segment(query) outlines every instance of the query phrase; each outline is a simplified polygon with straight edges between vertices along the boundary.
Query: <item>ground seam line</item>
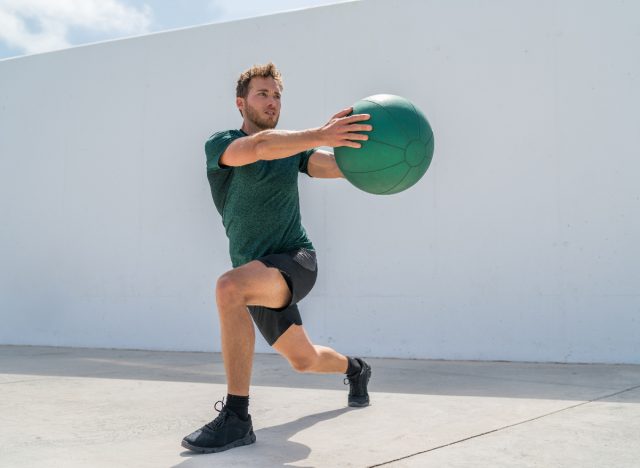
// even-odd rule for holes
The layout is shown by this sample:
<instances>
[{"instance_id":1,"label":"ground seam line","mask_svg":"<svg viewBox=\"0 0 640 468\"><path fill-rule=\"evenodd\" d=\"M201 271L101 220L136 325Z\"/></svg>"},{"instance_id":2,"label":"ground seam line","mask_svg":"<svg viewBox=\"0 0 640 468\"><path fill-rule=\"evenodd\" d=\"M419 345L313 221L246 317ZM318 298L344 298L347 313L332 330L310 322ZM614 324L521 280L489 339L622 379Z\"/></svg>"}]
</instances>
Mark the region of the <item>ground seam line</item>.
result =
<instances>
[{"instance_id":1,"label":"ground seam line","mask_svg":"<svg viewBox=\"0 0 640 468\"><path fill-rule=\"evenodd\" d=\"M413 457L420 454L426 453L467 441L476 438L493 433L530 422L558 413L591 403L605 399L630 391L640 388L640 384L611 394L603 396L564 408L532 418L495 429L478 434L455 441L415 453L374 465L370 465L366 468L373 468L383 466L398 461Z\"/></svg>"}]
</instances>

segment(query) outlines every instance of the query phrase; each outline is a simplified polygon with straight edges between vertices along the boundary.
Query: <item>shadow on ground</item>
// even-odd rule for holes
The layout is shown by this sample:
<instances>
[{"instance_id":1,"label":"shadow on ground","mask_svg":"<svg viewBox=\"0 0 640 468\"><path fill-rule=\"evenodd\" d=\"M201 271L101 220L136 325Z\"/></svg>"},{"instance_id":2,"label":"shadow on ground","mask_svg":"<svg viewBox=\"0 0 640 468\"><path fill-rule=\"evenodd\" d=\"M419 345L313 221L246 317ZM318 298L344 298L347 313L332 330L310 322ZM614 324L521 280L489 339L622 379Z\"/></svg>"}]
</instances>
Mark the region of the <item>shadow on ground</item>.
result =
<instances>
[{"instance_id":1,"label":"shadow on ground","mask_svg":"<svg viewBox=\"0 0 640 468\"><path fill-rule=\"evenodd\" d=\"M260 460L268 460L269 466L286 466L291 463L309 458L312 449L307 445L289 440L296 434L307 429L320 422L336 418L354 408L343 408L305 416L295 420L279 425L260 429L256 431L256 443L242 448L214 454L197 454L187 450L181 453L181 457L189 457L188 460L173 466L183 468L194 468L216 466L261 466Z\"/></svg>"}]
</instances>

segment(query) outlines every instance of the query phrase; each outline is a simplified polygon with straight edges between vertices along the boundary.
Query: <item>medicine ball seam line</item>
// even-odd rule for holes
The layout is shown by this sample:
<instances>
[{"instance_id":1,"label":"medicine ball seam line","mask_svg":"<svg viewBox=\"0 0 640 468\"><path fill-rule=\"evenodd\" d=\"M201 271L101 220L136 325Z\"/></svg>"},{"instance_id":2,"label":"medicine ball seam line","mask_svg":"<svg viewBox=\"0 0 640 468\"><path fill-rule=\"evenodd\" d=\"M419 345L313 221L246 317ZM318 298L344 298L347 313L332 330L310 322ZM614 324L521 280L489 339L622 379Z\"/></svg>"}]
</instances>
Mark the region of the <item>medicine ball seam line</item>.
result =
<instances>
[{"instance_id":1,"label":"medicine ball seam line","mask_svg":"<svg viewBox=\"0 0 640 468\"><path fill-rule=\"evenodd\" d=\"M406 160L403 160L399 162L390 166L374 170L366 171L343 171L344 173L355 174L360 174L373 173L389 169L402 164L406 164Z\"/></svg>"},{"instance_id":2,"label":"medicine ball seam line","mask_svg":"<svg viewBox=\"0 0 640 468\"><path fill-rule=\"evenodd\" d=\"M399 185L406 179L412 170L418 170L419 167L424 161L425 160L429 159L425 169L422 173L423 175L431 164L431 159L433 158L427 158L426 154L423 159L417 166L409 167L409 169L405 175L403 177L395 186L388 190L384 192L378 193L381 194L386 194L397 187ZM433 134L432 137L429 141L433 140ZM412 186L416 183L414 181L414 183L410 185ZM410 186L405 188L410 188Z\"/></svg>"},{"instance_id":3,"label":"medicine ball seam line","mask_svg":"<svg viewBox=\"0 0 640 468\"><path fill-rule=\"evenodd\" d=\"M414 110L414 115L416 119L415 123L418 130L419 138L417 139L421 139L420 136L421 134L420 129L420 125L418 116L414 109L416 109L412 102L404 98L401 97L399 98L403 100L410 104ZM376 103L379 105L384 108L394 121L396 121L400 120L393 116L393 115L389 110L387 107L380 105L382 104ZM409 128L407 136L409 140L414 140L414 138L411 138L411 133L412 133ZM406 127L404 127L404 130L406 130Z\"/></svg>"},{"instance_id":4,"label":"medicine ball seam line","mask_svg":"<svg viewBox=\"0 0 640 468\"><path fill-rule=\"evenodd\" d=\"M383 109L390 117L391 121L395 126L401 130L401 133L405 133L405 137L409 140L413 140L410 135L406 133L405 129L397 123L396 119L390 111L380 104L376 102L372 101L364 100L367 102L373 103Z\"/></svg>"},{"instance_id":5,"label":"medicine ball seam line","mask_svg":"<svg viewBox=\"0 0 640 468\"><path fill-rule=\"evenodd\" d=\"M409 169L407 171L398 183L397 183L391 188L390 189L383 192L378 193L381 194L386 194L394 189L403 182L411 171L411 167L409 167Z\"/></svg>"},{"instance_id":6,"label":"medicine ball seam line","mask_svg":"<svg viewBox=\"0 0 640 468\"><path fill-rule=\"evenodd\" d=\"M409 164L403 158L403 160L395 164L385 167L374 170L366 171L343 171L343 173L356 174L364 174L372 172L377 172L391 168L399 165L405 163ZM393 147L397 149L402 149L400 147L376 140L371 140L369 141L374 141L378 143L387 145ZM425 155L418 165L414 166L410 166L410 170L414 168L419 166L427 158L426 153ZM425 143L425 146L428 146L434 138L433 132L429 140Z\"/></svg>"},{"instance_id":7,"label":"medicine ball seam line","mask_svg":"<svg viewBox=\"0 0 640 468\"><path fill-rule=\"evenodd\" d=\"M407 149L402 147L378 140L370 138L367 140L364 141L373 141L377 143L386 145L404 151Z\"/></svg>"},{"instance_id":8,"label":"medicine ball seam line","mask_svg":"<svg viewBox=\"0 0 640 468\"><path fill-rule=\"evenodd\" d=\"M426 147L427 146L431 143L432 140L433 142L434 138L433 131L431 135L431 136L428 141L424 143Z\"/></svg>"}]
</instances>

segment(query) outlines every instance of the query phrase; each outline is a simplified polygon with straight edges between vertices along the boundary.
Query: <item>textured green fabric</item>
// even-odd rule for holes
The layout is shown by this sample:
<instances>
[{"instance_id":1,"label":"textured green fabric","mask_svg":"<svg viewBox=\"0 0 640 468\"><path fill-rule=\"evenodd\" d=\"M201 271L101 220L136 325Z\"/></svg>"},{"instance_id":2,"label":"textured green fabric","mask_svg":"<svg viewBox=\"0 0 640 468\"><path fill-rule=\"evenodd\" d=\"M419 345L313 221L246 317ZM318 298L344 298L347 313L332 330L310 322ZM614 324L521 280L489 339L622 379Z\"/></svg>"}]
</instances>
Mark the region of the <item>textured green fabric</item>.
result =
<instances>
[{"instance_id":1,"label":"textured green fabric","mask_svg":"<svg viewBox=\"0 0 640 468\"><path fill-rule=\"evenodd\" d=\"M235 139L247 136L242 130L228 130L215 133L206 141L205 148L207 163L207 174L214 203L221 216L229 242L229 251L233 267L237 267L257 258L272 253L279 253L299 248L314 249L301 222L298 187L298 173L303 172L308 175L307 166L309 158L315 149L305 151L286 158L267 161L260 160L248 165L234 167L220 166L219 160L226 149Z\"/></svg>"}]
</instances>

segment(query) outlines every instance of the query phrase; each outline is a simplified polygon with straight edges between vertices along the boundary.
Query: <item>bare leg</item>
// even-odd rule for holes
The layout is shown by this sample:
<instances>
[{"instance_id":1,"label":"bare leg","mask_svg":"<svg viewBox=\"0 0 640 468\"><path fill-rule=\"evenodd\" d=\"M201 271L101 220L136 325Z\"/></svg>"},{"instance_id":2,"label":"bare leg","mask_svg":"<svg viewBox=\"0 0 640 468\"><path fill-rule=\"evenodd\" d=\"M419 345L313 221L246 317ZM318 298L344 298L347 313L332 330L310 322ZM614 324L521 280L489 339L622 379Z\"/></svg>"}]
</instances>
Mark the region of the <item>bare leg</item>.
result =
<instances>
[{"instance_id":1,"label":"bare leg","mask_svg":"<svg viewBox=\"0 0 640 468\"><path fill-rule=\"evenodd\" d=\"M283 335L274 343L273 348L286 358L295 370L302 372L329 373L337 373L344 374L348 366L348 362L347 357L328 347L312 344L302 325L291 325Z\"/></svg>"},{"instance_id":2,"label":"bare leg","mask_svg":"<svg viewBox=\"0 0 640 468\"><path fill-rule=\"evenodd\" d=\"M331 348L318 345L313 345L318 355L317 360L314 365L307 370L307 372L324 373L338 373L342 374L346 373L348 365L348 361L346 357Z\"/></svg>"},{"instance_id":3,"label":"bare leg","mask_svg":"<svg viewBox=\"0 0 640 468\"><path fill-rule=\"evenodd\" d=\"M219 278L216 288L216 300L219 312L222 352L227 380L228 393L240 396L248 396L249 392L255 343L255 333L251 317L247 309L247 305L252 304L263 305L267 307L278 308L289 302L291 295L287 285L280 272L276 269L267 267L260 262L254 261L226 273Z\"/></svg>"},{"instance_id":4,"label":"bare leg","mask_svg":"<svg viewBox=\"0 0 640 468\"><path fill-rule=\"evenodd\" d=\"M244 304L238 303L234 304L218 304L221 334L222 353L227 381L227 389L229 394L248 397L251 378L252 366L255 344L255 332L251 318Z\"/></svg>"}]
</instances>

